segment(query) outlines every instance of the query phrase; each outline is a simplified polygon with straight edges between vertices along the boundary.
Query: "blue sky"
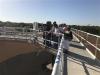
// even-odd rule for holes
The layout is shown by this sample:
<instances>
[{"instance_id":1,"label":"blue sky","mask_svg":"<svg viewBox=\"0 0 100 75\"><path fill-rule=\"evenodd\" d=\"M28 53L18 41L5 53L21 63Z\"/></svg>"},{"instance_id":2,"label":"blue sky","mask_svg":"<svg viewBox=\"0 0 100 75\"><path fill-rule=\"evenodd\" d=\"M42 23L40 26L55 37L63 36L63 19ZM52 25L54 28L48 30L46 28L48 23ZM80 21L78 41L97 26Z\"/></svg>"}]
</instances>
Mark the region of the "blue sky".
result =
<instances>
[{"instance_id":1,"label":"blue sky","mask_svg":"<svg viewBox=\"0 0 100 75\"><path fill-rule=\"evenodd\" d=\"M100 25L100 0L0 0L0 20L3 21L21 22L35 22L33 21L42 22L44 23L49 20L52 21L57 21L59 23L75 24L84 25L90 24L95 25Z\"/></svg>"}]
</instances>

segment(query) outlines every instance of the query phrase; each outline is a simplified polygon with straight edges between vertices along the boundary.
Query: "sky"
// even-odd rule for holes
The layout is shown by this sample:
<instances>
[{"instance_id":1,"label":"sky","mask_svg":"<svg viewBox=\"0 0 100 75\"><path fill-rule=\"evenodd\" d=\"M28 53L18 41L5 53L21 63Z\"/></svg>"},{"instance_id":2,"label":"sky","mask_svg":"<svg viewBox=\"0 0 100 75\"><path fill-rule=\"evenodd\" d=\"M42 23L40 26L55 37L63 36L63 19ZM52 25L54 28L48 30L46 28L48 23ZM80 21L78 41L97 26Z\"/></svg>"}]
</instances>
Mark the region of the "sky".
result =
<instances>
[{"instance_id":1,"label":"sky","mask_svg":"<svg viewBox=\"0 0 100 75\"><path fill-rule=\"evenodd\" d=\"M45 23L47 21L57 21L57 23L75 24L80 25L89 25L87 24L96 25L100 25L100 0L0 0L0 21L5 21L18 22L22 22L31 23L36 22Z\"/></svg>"}]
</instances>

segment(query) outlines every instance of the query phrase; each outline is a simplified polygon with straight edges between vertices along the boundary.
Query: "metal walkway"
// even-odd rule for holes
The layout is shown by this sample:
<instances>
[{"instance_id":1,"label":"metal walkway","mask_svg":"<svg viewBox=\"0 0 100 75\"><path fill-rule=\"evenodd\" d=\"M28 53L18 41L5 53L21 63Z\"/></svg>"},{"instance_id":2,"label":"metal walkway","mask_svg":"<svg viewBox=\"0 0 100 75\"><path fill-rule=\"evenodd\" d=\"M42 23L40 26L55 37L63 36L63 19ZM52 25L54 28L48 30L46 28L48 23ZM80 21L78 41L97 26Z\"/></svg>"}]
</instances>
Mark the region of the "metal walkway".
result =
<instances>
[{"instance_id":1,"label":"metal walkway","mask_svg":"<svg viewBox=\"0 0 100 75\"><path fill-rule=\"evenodd\" d=\"M68 52L68 54L64 54L64 75L100 75L100 62L94 59L93 58L86 50L86 48L80 44L80 43L74 36L74 38L70 44L70 48ZM57 54L57 50L49 48L48 51L54 54L55 56Z\"/></svg>"},{"instance_id":2,"label":"metal walkway","mask_svg":"<svg viewBox=\"0 0 100 75\"><path fill-rule=\"evenodd\" d=\"M93 59L91 55L86 51L84 46L83 46L74 38L70 45L70 51L69 49L68 54L65 54L64 61L64 75L100 75L100 63L98 61Z\"/></svg>"}]
</instances>

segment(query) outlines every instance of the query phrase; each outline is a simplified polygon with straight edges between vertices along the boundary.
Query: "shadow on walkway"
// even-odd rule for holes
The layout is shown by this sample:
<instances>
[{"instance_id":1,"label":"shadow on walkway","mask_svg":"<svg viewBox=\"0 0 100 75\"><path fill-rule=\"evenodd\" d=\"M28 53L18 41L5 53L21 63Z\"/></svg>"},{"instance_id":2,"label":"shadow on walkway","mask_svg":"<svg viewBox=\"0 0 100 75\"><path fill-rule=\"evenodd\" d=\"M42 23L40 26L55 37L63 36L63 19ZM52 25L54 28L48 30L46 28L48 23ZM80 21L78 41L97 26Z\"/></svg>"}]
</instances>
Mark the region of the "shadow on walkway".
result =
<instances>
[{"instance_id":1,"label":"shadow on walkway","mask_svg":"<svg viewBox=\"0 0 100 75\"><path fill-rule=\"evenodd\" d=\"M66 60L68 56L65 54L64 55L64 68L63 75L68 75L68 65L67 60Z\"/></svg>"},{"instance_id":2,"label":"shadow on walkway","mask_svg":"<svg viewBox=\"0 0 100 75\"><path fill-rule=\"evenodd\" d=\"M33 52L25 54L18 55L1 63L0 64L0 75L51 75L51 70L47 69L49 68L42 67L44 66L48 65L47 64L52 62L52 54L48 53L50 52L45 51L41 51L37 56L37 52Z\"/></svg>"},{"instance_id":3,"label":"shadow on walkway","mask_svg":"<svg viewBox=\"0 0 100 75\"><path fill-rule=\"evenodd\" d=\"M80 55L77 54L72 52L68 51L68 57L69 57L77 61L79 61L87 64L97 68L100 69L100 63L96 60L91 59L91 58Z\"/></svg>"},{"instance_id":4,"label":"shadow on walkway","mask_svg":"<svg viewBox=\"0 0 100 75\"><path fill-rule=\"evenodd\" d=\"M71 43L70 46L73 47L81 49L87 49L83 46L77 45Z\"/></svg>"},{"instance_id":5,"label":"shadow on walkway","mask_svg":"<svg viewBox=\"0 0 100 75\"><path fill-rule=\"evenodd\" d=\"M64 55L64 75L68 75L68 60L78 64L77 64L82 65L86 74L86 75L90 75L90 74L87 68L91 69L99 73L100 73L100 71L97 70L87 66L86 66L86 64L90 65L96 68L100 69L100 63L97 60L94 60L90 58L81 55L78 55L78 54L68 51L68 54L66 54ZM78 61L82 63L75 62ZM71 59L68 59L68 58L71 58ZM73 59L72 61L71 59ZM75 60L75 61L74 61Z\"/></svg>"},{"instance_id":6,"label":"shadow on walkway","mask_svg":"<svg viewBox=\"0 0 100 75\"><path fill-rule=\"evenodd\" d=\"M83 67L86 74L86 75L90 75L89 71L88 71L87 67L86 67L84 62L82 62Z\"/></svg>"},{"instance_id":7,"label":"shadow on walkway","mask_svg":"<svg viewBox=\"0 0 100 75\"><path fill-rule=\"evenodd\" d=\"M72 40L72 42L79 43L81 42Z\"/></svg>"}]
</instances>

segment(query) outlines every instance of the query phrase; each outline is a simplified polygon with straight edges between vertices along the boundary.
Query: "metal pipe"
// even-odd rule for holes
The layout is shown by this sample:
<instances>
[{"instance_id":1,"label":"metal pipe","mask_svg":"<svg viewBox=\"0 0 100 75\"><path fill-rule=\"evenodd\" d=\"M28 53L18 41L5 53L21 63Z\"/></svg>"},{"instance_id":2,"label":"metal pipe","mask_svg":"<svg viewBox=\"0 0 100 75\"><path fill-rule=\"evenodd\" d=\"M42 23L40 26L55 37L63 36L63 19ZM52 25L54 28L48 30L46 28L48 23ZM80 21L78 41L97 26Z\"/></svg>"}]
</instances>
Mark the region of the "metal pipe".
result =
<instances>
[{"instance_id":1,"label":"metal pipe","mask_svg":"<svg viewBox=\"0 0 100 75\"><path fill-rule=\"evenodd\" d=\"M51 75L62 75L63 73L63 65L61 68L61 65L65 64L62 62L63 52L62 46L63 44L62 45L63 39L63 35L62 37L59 48L58 49L57 55L55 61L52 73Z\"/></svg>"}]
</instances>

